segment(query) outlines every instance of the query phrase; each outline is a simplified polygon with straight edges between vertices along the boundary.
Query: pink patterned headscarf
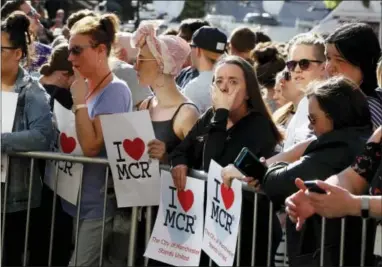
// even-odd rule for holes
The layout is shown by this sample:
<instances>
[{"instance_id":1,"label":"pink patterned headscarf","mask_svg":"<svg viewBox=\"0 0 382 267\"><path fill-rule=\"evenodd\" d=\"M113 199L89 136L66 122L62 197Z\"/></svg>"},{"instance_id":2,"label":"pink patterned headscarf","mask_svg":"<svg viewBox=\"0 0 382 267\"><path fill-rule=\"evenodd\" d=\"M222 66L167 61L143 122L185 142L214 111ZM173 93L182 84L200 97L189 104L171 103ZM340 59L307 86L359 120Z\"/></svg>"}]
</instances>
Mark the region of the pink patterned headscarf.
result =
<instances>
[{"instance_id":1,"label":"pink patterned headscarf","mask_svg":"<svg viewBox=\"0 0 382 267\"><path fill-rule=\"evenodd\" d=\"M147 44L150 51L158 63L164 74L175 76L179 74L191 51L189 44L184 40L177 36L156 36L156 31L153 23L142 23L133 35L131 39L131 43L133 47L141 48L145 44Z\"/></svg>"}]
</instances>

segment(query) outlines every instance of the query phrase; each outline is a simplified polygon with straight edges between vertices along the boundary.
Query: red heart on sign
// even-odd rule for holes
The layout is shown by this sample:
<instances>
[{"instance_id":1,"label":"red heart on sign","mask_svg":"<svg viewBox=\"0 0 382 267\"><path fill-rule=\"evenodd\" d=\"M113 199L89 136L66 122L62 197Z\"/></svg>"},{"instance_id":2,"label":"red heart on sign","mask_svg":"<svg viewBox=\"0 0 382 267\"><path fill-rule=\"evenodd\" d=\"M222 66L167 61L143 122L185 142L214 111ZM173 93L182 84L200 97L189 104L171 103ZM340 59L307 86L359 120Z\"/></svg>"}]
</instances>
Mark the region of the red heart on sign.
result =
<instances>
[{"instance_id":1,"label":"red heart on sign","mask_svg":"<svg viewBox=\"0 0 382 267\"><path fill-rule=\"evenodd\" d=\"M194 195L192 191L191 190L188 190L184 191L178 191L177 195L178 197L178 199L182 207L185 212L189 212L187 211L192 207L194 200Z\"/></svg>"},{"instance_id":2,"label":"red heart on sign","mask_svg":"<svg viewBox=\"0 0 382 267\"><path fill-rule=\"evenodd\" d=\"M123 142L123 145L124 149L128 155L132 158L137 161L140 159L143 154L145 150L145 145L142 139L138 138L136 138L132 141L126 138Z\"/></svg>"},{"instance_id":3,"label":"red heart on sign","mask_svg":"<svg viewBox=\"0 0 382 267\"><path fill-rule=\"evenodd\" d=\"M75 138L71 137L68 137L65 133L61 133L60 136L60 144L62 152L69 154L73 152L75 150L76 146L76 142Z\"/></svg>"},{"instance_id":4,"label":"red heart on sign","mask_svg":"<svg viewBox=\"0 0 382 267\"><path fill-rule=\"evenodd\" d=\"M232 188L224 186L224 184L221 184L220 188L221 190L221 194L225 208L228 210L232 205L234 201L234 190L233 192Z\"/></svg>"}]
</instances>

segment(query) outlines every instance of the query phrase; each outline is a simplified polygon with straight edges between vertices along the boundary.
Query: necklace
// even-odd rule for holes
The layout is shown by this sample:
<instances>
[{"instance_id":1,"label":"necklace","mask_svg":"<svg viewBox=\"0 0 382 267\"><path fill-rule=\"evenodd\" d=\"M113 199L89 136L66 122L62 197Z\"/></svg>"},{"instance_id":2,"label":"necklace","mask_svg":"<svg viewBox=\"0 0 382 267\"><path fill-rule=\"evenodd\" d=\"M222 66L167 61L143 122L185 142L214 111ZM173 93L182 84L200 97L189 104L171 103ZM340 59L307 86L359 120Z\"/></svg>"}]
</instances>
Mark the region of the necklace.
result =
<instances>
[{"instance_id":1,"label":"necklace","mask_svg":"<svg viewBox=\"0 0 382 267\"><path fill-rule=\"evenodd\" d=\"M105 75L103 79L99 82L93 90L89 93L88 94L85 98L86 102L98 88L106 79L112 72L110 71L110 72L106 74L108 75Z\"/></svg>"}]
</instances>

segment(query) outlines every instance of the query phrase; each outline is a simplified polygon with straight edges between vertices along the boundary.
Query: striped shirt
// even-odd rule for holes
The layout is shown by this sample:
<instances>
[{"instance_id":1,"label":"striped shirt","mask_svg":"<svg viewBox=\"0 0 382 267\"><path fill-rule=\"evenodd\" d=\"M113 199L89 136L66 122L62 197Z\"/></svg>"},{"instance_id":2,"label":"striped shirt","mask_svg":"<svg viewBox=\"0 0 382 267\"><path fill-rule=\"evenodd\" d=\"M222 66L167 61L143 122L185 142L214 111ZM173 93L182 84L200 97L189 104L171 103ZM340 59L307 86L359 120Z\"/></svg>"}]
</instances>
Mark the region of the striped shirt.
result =
<instances>
[{"instance_id":1,"label":"striped shirt","mask_svg":"<svg viewBox=\"0 0 382 267\"><path fill-rule=\"evenodd\" d=\"M381 101L382 97L382 91L376 94L380 97L378 98L368 96L367 98L369 107L369 108L371 115L372 123L375 128L378 128L381 124L382 126L382 105ZM382 89L377 88L380 90Z\"/></svg>"}]
</instances>

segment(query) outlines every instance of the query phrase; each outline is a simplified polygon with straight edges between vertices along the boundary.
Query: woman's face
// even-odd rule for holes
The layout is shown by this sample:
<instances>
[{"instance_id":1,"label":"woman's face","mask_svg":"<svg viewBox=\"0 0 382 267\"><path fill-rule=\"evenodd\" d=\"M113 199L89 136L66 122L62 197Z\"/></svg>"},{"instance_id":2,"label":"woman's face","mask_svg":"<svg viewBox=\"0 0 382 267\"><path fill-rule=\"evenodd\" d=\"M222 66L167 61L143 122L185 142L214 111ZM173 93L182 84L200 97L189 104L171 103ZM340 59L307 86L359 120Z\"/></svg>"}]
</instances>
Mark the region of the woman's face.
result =
<instances>
[{"instance_id":1,"label":"woman's face","mask_svg":"<svg viewBox=\"0 0 382 267\"><path fill-rule=\"evenodd\" d=\"M310 122L309 127L310 129L314 131L315 135L318 137L333 130L333 123L330 117L322 110L316 97L315 96L311 96L310 98L309 96L309 108L308 106L309 113L308 118Z\"/></svg>"},{"instance_id":2,"label":"woman's face","mask_svg":"<svg viewBox=\"0 0 382 267\"><path fill-rule=\"evenodd\" d=\"M231 110L237 110L246 103L249 97L248 97L245 78L243 70L239 66L232 64L224 63L216 68L214 76L214 84L225 94L232 94L234 91L238 91L232 106Z\"/></svg>"},{"instance_id":3,"label":"woman's face","mask_svg":"<svg viewBox=\"0 0 382 267\"><path fill-rule=\"evenodd\" d=\"M281 93L283 98L288 102L290 101L295 102L303 96L303 92L297 88L291 80L289 80L281 79L280 82Z\"/></svg>"},{"instance_id":4,"label":"woman's face","mask_svg":"<svg viewBox=\"0 0 382 267\"><path fill-rule=\"evenodd\" d=\"M283 96L282 91L282 82L281 80L275 85L273 98L277 104L278 107L280 107L284 105L288 102Z\"/></svg>"},{"instance_id":5,"label":"woman's face","mask_svg":"<svg viewBox=\"0 0 382 267\"><path fill-rule=\"evenodd\" d=\"M73 67L76 67L83 77L87 78L93 76L95 72L100 65L105 62L107 63L106 48L104 45L99 45L95 47L94 43L90 37L86 35L80 34L75 34L70 37L69 44L69 56L68 60L72 63Z\"/></svg>"},{"instance_id":6,"label":"woman's face","mask_svg":"<svg viewBox=\"0 0 382 267\"><path fill-rule=\"evenodd\" d=\"M21 49L13 49L13 47L9 40L9 34L5 32L1 32L1 70L4 74L14 70L18 66L22 56L22 52Z\"/></svg>"},{"instance_id":7,"label":"woman's face","mask_svg":"<svg viewBox=\"0 0 382 267\"><path fill-rule=\"evenodd\" d=\"M315 46L311 45L306 45L300 44L292 46L291 50L290 50L288 62L293 62L296 66L292 69L288 68L291 74L291 81L294 87L304 92L307 86L311 81L324 79L325 73L325 62L321 61L316 57L317 51Z\"/></svg>"},{"instance_id":8,"label":"woman's face","mask_svg":"<svg viewBox=\"0 0 382 267\"><path fill-rule=\"evenodd\" d=\"M160 74L160 69L158 64L156 60L150 51L147 45L145 43L139 51L137 57L134 67L137 72L138 80L140 85L145 86L152 86L155 82L158 77L159 72Z\"/></svg>"},{"instance_id":9,"label":"woman's face","mask_svg":"<svg viewBox=\"0 0 382 267\"><path fill-rule=\"evenodd\" d=\"M359 67L355 66L346 60L339 52L334 44L326 44L326 67L327 73L331 76L342 75L359 85L362 83L362 77L363 77L361 69Z\"/></svg>"}]
</instances>

